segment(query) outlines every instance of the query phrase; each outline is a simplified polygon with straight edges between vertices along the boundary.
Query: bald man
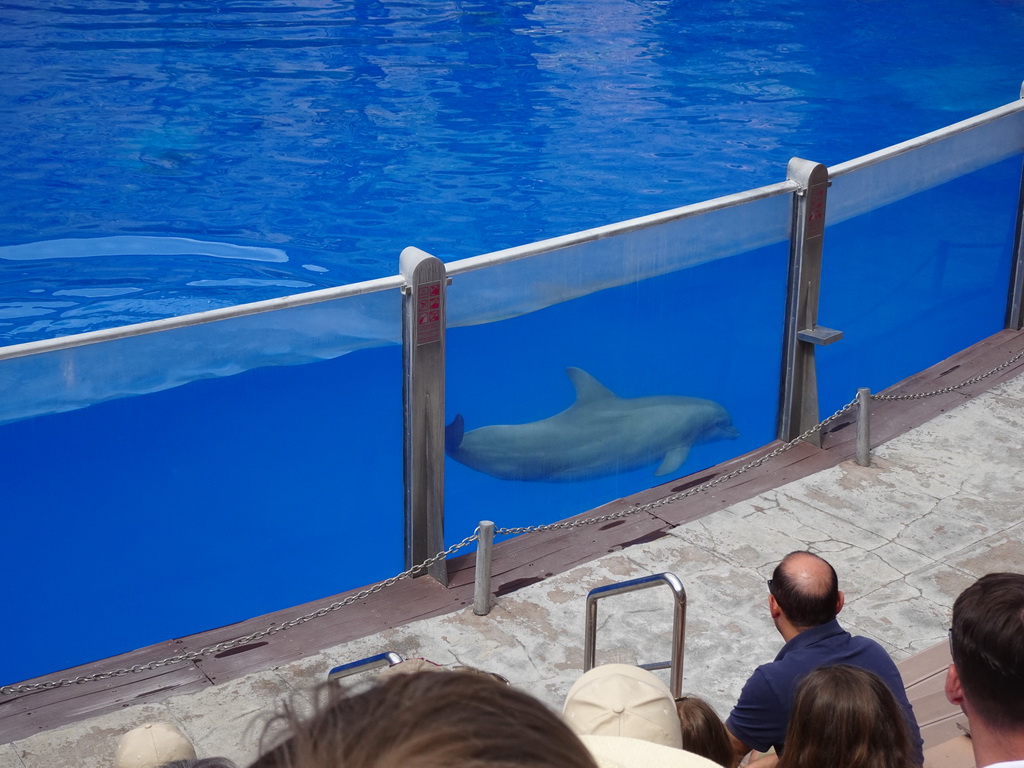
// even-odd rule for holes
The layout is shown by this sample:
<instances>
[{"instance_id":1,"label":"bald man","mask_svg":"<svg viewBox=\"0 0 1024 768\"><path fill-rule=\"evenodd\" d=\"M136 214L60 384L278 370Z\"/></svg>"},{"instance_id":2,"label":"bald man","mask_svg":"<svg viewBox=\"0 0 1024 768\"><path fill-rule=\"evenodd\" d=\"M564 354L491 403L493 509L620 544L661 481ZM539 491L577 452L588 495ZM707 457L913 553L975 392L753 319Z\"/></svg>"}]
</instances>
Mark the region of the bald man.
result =
<instances>
[{"instance_id":1,"label":"bald man","mask_svg":"<svg viewBox=\"0 0 1024 768\"><path fill-rule=\"evenodd\" d=\"M920 766L923 762L922 742L919 729L898 670L884 649L872 639L853 636L841 628L836 619L844 604L844 595L838 588L838 579L831 565L813 553L800 551L788 554L774 570L772 579L768 581L770 614L785 643L773 662L759 666L744 685L739 699L726 723L738 759L752 750L765 752L774 747L778 754L782 753L792 703L797 685L806 674L818 667L839 664L847 664L868 670L878 675L892 691L905 713Z\"/></svg>"}]
</instances>

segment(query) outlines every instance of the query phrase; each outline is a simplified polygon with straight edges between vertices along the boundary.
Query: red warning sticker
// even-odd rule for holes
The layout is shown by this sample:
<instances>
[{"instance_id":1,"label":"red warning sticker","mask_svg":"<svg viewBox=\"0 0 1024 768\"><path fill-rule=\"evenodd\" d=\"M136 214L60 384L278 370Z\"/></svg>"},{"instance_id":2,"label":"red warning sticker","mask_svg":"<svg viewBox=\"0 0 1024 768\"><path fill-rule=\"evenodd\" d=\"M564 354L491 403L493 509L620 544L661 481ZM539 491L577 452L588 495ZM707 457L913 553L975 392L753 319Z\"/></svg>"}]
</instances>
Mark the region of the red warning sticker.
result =
<instances>
[{"instance_id":1,"label":"red warning sticker","mask_svg":"<svg viewBox=\"0 0 1024 768\"><path fill-rule=\"evenodd\" d=\"M441 281L420 284L417 294L417 331L416 344L420 345L438 341L441 335Z\"/></svg>"}]
</instances>

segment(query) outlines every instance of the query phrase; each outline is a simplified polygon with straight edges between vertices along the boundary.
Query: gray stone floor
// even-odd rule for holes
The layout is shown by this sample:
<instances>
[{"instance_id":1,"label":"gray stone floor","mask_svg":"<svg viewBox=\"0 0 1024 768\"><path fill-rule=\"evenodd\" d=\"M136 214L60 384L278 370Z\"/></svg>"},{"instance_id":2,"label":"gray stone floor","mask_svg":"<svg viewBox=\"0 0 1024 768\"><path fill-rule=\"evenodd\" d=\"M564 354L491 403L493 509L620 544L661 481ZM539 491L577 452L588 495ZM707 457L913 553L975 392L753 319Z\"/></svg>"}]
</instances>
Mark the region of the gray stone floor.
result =
<instances>
[{"instance_id":1,"label":"gray stone floor","mask_svg":"<svg viewBox=\"0 0 1024 768\"><path fill-rule=\"evenodd\" d=\"M823 554L836 568L848 600L840 619L850 631L874 637L898 660L944 639L953 598L984 572L1024 569L1024 474L1020 469L1024 432L1024 379L1023 375L878 448L869 469L849 463L790 484L673 530L670 536L615 553L499 599L490 615L481 618L468 611L420 622L337 647L313 657L158 704L141 705L0 746L0 768L110 767L118 737L133 726L156 719L177 722L193 739L201 756L226 755L243 765L257 754L263 724L282 699L324 679L330 667L387 650L448 665L463 664L497 671L556 708L581 670L585 596L592 587L654 573L672 571L683 581L689 597L684 689L707 698L724 717L753 666L771 659L782 644L767 614L765 581L779 558L791 550L808 548ZM642 663L667 659L672 612L666 591L654 589L601 601L597 662Z\"/></svg>"}]
</instances>

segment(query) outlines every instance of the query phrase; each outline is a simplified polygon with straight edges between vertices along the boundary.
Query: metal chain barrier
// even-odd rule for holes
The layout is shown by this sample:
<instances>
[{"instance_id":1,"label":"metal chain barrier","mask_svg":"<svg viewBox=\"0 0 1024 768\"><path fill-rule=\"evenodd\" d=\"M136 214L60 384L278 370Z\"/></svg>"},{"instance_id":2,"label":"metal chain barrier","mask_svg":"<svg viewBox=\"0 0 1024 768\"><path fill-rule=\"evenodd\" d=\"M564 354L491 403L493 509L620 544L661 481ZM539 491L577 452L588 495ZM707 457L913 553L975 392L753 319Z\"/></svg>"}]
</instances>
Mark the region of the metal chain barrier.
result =
<instances>
[{"instance_id":1,"label":"metal chain barrier","mask_svg":"<svg viewBox=\"0 0 1024 768\"><path fill-rule=\"evenodd\" d=\"M361 600L392 586L402 580L410 578L424 572L432 565L459 551L478 539L479 529L475 529L473 533L458 543L399 574L317 610L245 636L226 641L194 651L189 651L160 660L124 668L92 674L28 684L0 686L0 695L26 694L84 683L98 681L156 669L169 665L195 660L245 645L320 617Z\"/></svg>"},{"instance_id":2,"label":"metal chain barrier","mask_svg":"<svg viewBox=\"0 0 1024 768\"><path fill-rule=\"evenodd\" d=\"M649 511L697 494L737 477L759 466L794 447L854 408L858 401L856 397L832 415L792 440L779 446L767 454L744 465L737 469L679 493L642 505L637 505L618 512L596 517L545 525L510 528L496 528L495 535L510 535L557 530L566 530L621 519L645 511ZM872 399L882 401L915 400L952 392L981 381L1005 369L1024 358L1024 350L993 369L962 382L945 388L922 393L901 395L871 395Z\"/></svg>"},{"instance_id":3,"label":"metal chain barrier","mask_svg":"<svg viewBox=\"0 0 1024 768\"><path fill-rule=\"evenodd\" d=\"M1018 361L1024 358L1024 350L1000 365L987 372L978 375L958 384L941 389L922 393L901 395L884 395L880 394L871 396L873 400L884 401L915 400L952 392L981 381L1003 370Z\"/></svg>"},{"instance_id":4,"label":"metal chain barrier","mask_svg":"<svg viewBox=\"0 0 1024 768\"><path fill-rule=\"evenodd\" d=\"M496 535L511 535L558 530L567 530L624 518L660 507L700 493L741 475L759 466L794 447L798 443L805 440L851 410L858 403L855 398L832 415L810 428L794 439L779 446L770 452L730 472L676 494L646 504L633 506L617 512L595 517L544 525L509 528L498 528L494 531Z\"/></svg>"},{"instance_id":5,"label":"metal chain barrier","mask_svg":"<svg viewBox=\"0 0 1024 768\"><path fill-rule=\"evenodd\" d=\"M478 540L479 526L473 533L458 543L399 574L310 613L269 627L254 633L193 651L189 651L157 661L105 672L28 684L0 686L0 695L24 694L113 678L156 669L169 665L195 660L245 645L320 617L373 595L399 582L424 572L431 566ZM617 512L595 517L542 525L495 529L494 535L511 535L573 529L621 519L640 513L653 510L703 492L756 468L793 448L853 409L859 401L856 397L833 414L790 441L732 471L686 490L646 504L633 506ZM995 368L958 384L924 393L897 395L871 395L872 400L885 401L915 400L952 392L981 381L1005 369L1024 358L1022 351Z\"/></svg>"}]
</instances>

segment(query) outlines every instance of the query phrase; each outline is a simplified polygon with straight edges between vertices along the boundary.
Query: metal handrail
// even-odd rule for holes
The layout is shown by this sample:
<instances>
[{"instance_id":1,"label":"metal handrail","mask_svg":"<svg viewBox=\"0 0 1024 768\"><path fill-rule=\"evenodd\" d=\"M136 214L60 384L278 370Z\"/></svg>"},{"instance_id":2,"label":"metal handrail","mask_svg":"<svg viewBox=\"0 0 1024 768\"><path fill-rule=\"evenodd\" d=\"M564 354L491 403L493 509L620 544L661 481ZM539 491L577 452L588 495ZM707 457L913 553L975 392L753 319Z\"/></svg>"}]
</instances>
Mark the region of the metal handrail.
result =
<instances>
[{"instance_id":1,"label":"metal handrail","mask_svg":"<svg viewBox=\"0 0 1024 768\"><path fill-rule=\"evenodd\" d=\"M0 360L20 357L208 323L245 316L329 301L355 295L400 288L406 283L401 274L356 283L168 318L30 342L0 347ZM760 199L791 193L798 187L788 180L657 213L451 262L446 265L449 277L493 265L516 260L603 238L668 222L692 217Z\"/></svg>"},{"instance_id":2,"label":"metal handrail","mask_svg":"<svg viewBox=\"0 0 1024 768\"><path fill-rule=\"evenodd\" d=\"M674 603L672 641L672 656L670 661L641 664L641 668L649 670L670 668L670 686L673 696L678 698L682 693L686 611L686 594L682 583L675 574L667 572L594 588L588 594L586 600L586 624L584 642L584 662L583 671L587 672L595 666L596 650L597 601L603 598L658 586L662 584L667 584L673 593Z\"/></svg>"},{"instance_id":3,"label":"metal handrail","mask_svg":"<svg viewBox=\"0 0 1024 768\"><path fill-rule=\"evenodd\" d=\"M937 142L952 136L995 121L1014 113L1024 111L1024 87L1022 87L1022 98L1004 105L952 124L876 151L828 167L830 179L834 179L868 166L879 163L891 158Z\"/></svg>"},{"instance_id":4,"label":"metal handrail","mask_svg":"<svg viewBox=\"0 0 1024 768\"><path fill-rule=\"evenodd\" d=\"M501 250L461 259L446 263L448 276L456 276L482 268L513 261L633 231L697 216L759 200L794 193L800 187L790 180L786 180L726 195L664 211L530 243Z\"/></svg>"},{"instance_id":5,"label":"metal handrail","mask_svg":"<svg viewBox=\"0 0 1024 768\"><path fill-rule=\"evenodd\" d=\"M397 653L389 651L332 668L328 674L328 680L335 680L353 675L357 673L385 666L390 667L394 666L405 661L403 657Z\"/></svg>"},{"instance_id":6,"label":"metal handrail","mask_svg":"<svg viewBox=\"0 0 1024 768\"><path fill-rule=\"evenodd\" d=\"M244 316L323 302L343 297L403 287L404 281L400 274L351 284L141 323L0 347L0 360L26 356ZM693 217L757 200L795 192L800 186L787 180L657 213L451 262L446 265L449 277L485 267L516 260L672 221ZM959 122L877 151L829 167L829 178L834 179L865 167L1024 110L1024 85L1021 99Z\"/></svg>"},{"instance_id":7,"label":"metal handrail","mask_svg":"<svg viewBox=\"0 0 1024 768\"><path fill-rule=\"evenodd\" d=\"M347 297L401 288L405 280L399 275L313 291L156 320L0 347L0 360L4 360L160 332L236 318L325 302Z\"/></svg>"}]
</instances>

